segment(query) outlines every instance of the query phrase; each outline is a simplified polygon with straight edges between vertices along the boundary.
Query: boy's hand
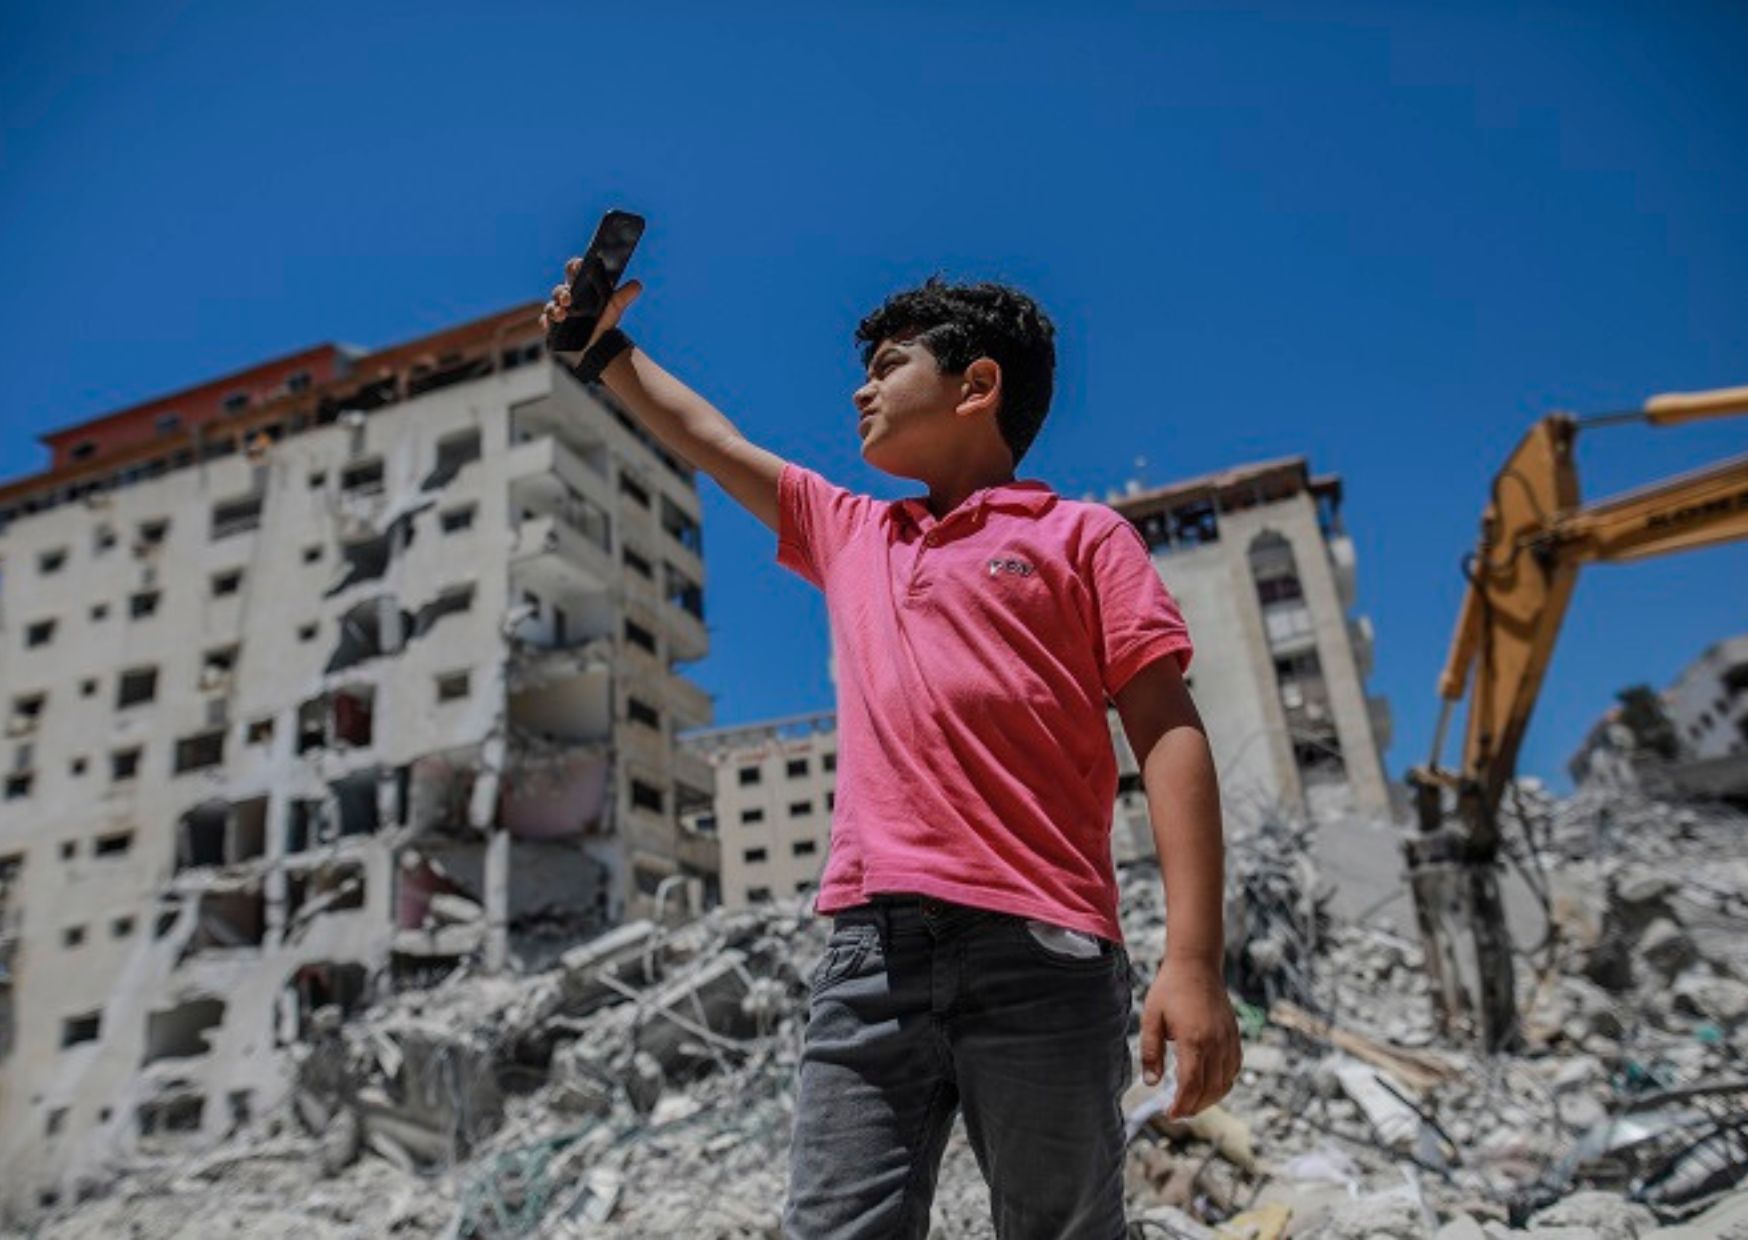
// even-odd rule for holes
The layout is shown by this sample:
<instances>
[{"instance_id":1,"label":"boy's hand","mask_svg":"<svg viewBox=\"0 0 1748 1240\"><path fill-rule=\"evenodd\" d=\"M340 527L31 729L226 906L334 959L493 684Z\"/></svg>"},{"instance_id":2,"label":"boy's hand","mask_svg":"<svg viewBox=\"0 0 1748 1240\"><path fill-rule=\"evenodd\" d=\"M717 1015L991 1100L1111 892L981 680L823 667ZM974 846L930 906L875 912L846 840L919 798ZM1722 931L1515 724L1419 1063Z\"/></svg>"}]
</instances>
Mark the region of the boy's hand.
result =
<instances>
[{"instance_id":1,"label":"boy's hand","mask_svg":"<svg viewBox=\"0 0 1748 1240\"><path fill-rule=\"evenodd\" d=\"M1162 1076L1165 1041L1175 1042L1177 1057L1177 1093L1166 1118L1183 1120L1216 1102L1231 1089L1242 1064L1239 1030L1218 963L1168 957L1163 961L1144 1001L1140 1049L1145 1084L1156 1084Z\"/></svg>"},{"instance_id":2,"label":"boy's hand","mask_svg":"<svg viewBox=\"0 0 1748 1240\"><path fill-rule=\"evenodd\" d=\"M582 257L572 257L566 263L565 280L554 287L540 317L542 332L549 332L554 324L566 319L571 299L570 284L575 278L583 262ZM631 280L616 289L600 317L584 351L606 332L616 326L625 312L642 291L641 281Z\"/></svg>"}]
</instances>

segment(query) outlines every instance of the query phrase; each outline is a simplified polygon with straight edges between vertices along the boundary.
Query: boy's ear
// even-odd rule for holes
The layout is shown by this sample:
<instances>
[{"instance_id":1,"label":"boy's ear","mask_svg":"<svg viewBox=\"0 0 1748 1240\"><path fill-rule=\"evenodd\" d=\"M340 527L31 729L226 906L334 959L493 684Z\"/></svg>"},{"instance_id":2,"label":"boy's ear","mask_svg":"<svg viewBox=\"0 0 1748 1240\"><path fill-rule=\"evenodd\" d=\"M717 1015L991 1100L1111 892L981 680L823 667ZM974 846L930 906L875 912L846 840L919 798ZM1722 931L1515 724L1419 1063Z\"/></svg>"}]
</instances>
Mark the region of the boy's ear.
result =
<instances>
[{"instance_id":1,"label":"boy's ear","mask_svg":"<svg viewBox=\"0 0 1748 1240\"><path fill-rule=\"evenodd\" d=\"M1001 376L999 364L991 358L981 357L970 363L962 374L960 385L961 394L956 412L968 414L992 412L998 407L1001 391Z\"/></svg>"}]
</instances>

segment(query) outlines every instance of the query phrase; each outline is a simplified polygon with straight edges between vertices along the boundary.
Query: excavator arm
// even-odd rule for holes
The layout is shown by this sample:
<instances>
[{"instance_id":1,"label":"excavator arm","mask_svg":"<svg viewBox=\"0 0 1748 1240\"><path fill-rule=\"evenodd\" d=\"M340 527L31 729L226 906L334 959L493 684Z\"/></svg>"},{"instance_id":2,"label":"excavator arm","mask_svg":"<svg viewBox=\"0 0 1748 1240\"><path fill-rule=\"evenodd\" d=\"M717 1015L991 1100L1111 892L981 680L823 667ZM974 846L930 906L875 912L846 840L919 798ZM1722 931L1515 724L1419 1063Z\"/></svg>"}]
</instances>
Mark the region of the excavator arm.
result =
<instances>
[{"instance_id":1,"label":"excavator arm","mask_svg":"<svg viewBox=\"0 0 1748 1240\"><path fill-rule=\"evenodd\" d=\"M1579 429L1635 420L1663 426L1748 412L1748 387L1654 397L1642 409L1582 419L1553 414L1531 428L1494 479L1476 550L1464 563L1468 583L1438 689L1442 703L1430 764L1411 771L1422 833L1408 848L1418 914L1430 949L1450 937L1436 923L1459 911L1475 926L1476 948L1448 961L1441 987L1441 1008L1478 1008L1487 1043L1497 1045L1510 1034L1510 957L1492 873L1498 847L1497 808L1509 781L1581 564L1626 561L1748 538L1748 456L1733 458L1698 471L1581 507L1573 450ZM1461 762L1454 771L1438 766L1447 724L1472 679ZM1460 829L1445 826L1444 803L1454 790ZM1460 994L1478 992L1478 1003Z\"/></svg>"}]
</instances>

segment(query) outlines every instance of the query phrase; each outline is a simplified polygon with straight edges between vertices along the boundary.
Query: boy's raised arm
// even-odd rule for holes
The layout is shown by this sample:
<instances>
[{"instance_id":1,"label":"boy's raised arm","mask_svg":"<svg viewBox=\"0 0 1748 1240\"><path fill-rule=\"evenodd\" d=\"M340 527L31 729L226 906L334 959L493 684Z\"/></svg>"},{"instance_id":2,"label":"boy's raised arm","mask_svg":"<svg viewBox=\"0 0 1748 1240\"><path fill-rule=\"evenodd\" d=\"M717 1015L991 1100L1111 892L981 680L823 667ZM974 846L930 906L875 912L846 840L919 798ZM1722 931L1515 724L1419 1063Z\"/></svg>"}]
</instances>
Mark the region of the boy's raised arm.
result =
<instances>
[{"instance_id":1,"label":"boy's raised arm","mask_svg":"<svg viewBox=\"0 0 1748 1240\"><path fill-rule=\"evenodd\" d=\"M750 442L725 415L634 346L623 350L601 373L601 380L659 442L716 480L727 492L773 532L779 531L779 481L784 459ZM615 326L642 289L641 282L631 280L614 293L591 338L591 344ZM573 257L567 265L566 281L556 287L542 314L543 327L564 319L569 300L569 283L582 259Z\"/></svg>"}]
</instances>

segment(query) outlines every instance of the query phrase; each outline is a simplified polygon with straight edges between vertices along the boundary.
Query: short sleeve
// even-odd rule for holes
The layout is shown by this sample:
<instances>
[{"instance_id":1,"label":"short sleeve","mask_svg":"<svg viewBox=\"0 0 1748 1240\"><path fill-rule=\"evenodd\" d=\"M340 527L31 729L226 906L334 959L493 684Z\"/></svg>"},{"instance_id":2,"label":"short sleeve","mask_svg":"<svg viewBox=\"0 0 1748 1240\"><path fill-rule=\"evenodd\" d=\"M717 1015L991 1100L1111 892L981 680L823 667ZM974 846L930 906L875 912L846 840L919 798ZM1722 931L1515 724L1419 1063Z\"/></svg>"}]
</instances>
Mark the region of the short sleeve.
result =
<instances>
[{"instance_id":1,"label":"short sleeve","mask_svg":"<svg viewBox=\"0 0 1748 1240\"><path fill-rule=\"evenodd\" d=\"M1098 540L1091 553L1091 586L1097 618L1096 638L1103 688L1113 699L1138 670L1161 656L1175 654L1180 670L1187 671L1194 651L1188 629L1178 606L1161 579L1139 532L1126 520Z\"/></svg>"},{"instance_id":2,"label":"short sleeve","mask_svg":"<svg viewBox=\"0 0 1748 1240\"><path fill-rule=\"evenodd\" d=\"M814 471L787 461L779 474L779 499L778 562L821 589L838 553L867 519L872 499L833 484Z\"/></svg>"}]
</instances>

